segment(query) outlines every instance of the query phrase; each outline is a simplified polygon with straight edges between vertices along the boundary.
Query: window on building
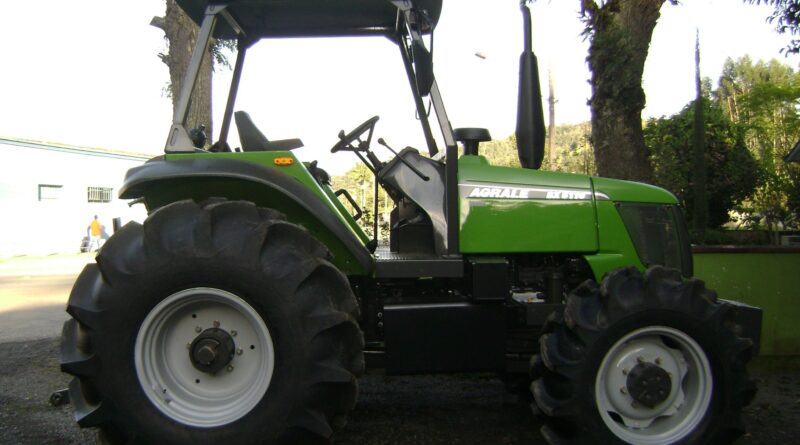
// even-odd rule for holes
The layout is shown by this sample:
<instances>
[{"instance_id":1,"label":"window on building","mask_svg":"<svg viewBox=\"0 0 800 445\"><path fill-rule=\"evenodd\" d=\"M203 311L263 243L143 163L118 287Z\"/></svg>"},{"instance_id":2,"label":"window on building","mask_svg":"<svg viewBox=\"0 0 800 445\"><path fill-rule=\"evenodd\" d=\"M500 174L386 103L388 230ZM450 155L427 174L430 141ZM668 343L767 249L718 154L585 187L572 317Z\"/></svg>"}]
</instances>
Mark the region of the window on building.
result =
<instances>
[{"instance_id":1,"label":"window on building","mask_svg":"<svg viewBox=\"0 0 800 445\"><path fill-rule=\"evenodd\" d=\"M61 192L63 185L39 184L38 187L38 201L56 200L60 198Z\"/></svg>"},{"instance_id":2,"label":"window on building","mask_svg":"<svg viewBox=\"0 0 800 445\"><path fill-rule=\"evenodd\" d=\"M112 188L98 187L88 187L87 191L88 195L88 202L93 203L107 203L111 202L112 196Z\"/></svg>"}]
</instances>

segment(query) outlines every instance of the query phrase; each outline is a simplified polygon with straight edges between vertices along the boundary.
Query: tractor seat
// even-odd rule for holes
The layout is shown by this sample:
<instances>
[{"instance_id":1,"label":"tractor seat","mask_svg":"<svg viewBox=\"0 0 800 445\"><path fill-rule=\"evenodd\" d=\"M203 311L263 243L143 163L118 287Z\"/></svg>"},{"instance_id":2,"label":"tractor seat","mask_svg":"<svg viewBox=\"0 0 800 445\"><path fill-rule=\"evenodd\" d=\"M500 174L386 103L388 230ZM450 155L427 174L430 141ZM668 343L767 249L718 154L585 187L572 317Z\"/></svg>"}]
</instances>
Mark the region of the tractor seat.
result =
<instances>
[{"instance_id":1,"label":"tractor seat","mask_svg":"<svg viewBox=\"0 0 800 445\"><path fill-rule=\"evenodd\" d=\"M378 178L381 182L412 201L428 215L432 223L434 235L435 250L440 253L445 252L447 247L447 228L445 202L445 168L444 164L422 156L413 147L405 147L397 156L382 167L378 172ZM401 157L407 161L429 178L427 181L418 175L399 159Z\"/></svg>"},{"instance_id":2,"label":"tractor seat","mask_svg":"<svg viewBox=\"0 0 800 445\"><path fill-rule=\"evenodd\" d=\"M284 151L291 150L302 147L304 143L299 139L292 139L269 141L263 133L256 127L248 113L244 111L236 111L234 115L239 135L242 151Z\"/></svg>"}]
</instances>

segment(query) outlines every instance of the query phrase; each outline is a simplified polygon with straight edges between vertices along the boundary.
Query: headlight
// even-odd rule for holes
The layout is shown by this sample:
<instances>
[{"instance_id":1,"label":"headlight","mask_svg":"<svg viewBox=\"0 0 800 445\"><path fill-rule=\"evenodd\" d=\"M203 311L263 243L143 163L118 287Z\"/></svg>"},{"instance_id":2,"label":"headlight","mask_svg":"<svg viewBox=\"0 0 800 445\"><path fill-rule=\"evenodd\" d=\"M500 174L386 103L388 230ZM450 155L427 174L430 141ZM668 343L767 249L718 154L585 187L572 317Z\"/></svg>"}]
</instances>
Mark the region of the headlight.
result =
<instances>
[{"instance_id":1,"label":"headlight","mask_svg":"<svg viewBox=\"0 0 800 445\"><path fill-rule=\"evenodd\" d=\"M661 265L680 270L684 276L691 276L693 272L691 250L685 220L679 207L675 205L628 203L618 203L617 207L623 220L640 259L645 266Z\"/></svg>"}]
</instances>

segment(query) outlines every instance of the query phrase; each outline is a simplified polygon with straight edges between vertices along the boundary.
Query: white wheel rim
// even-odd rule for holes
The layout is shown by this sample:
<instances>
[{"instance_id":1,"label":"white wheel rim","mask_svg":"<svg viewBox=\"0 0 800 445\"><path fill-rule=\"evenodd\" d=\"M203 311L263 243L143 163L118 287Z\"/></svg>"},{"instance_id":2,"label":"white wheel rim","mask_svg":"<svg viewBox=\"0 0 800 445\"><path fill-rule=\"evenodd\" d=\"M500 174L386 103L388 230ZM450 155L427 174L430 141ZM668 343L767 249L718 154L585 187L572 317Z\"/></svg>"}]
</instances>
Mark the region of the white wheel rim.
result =
<instances>
[{"instance_id":1,"label":"white wheel rim","mask_svg":"<svg viewBox=\"0 0 800 445\"><path fill-rule=\"evenodd\" d=\"M172 294L154 307L143 321L137 336L134 353L137 377L144 393L159 411L171 419L185 425L206 428L221 426L235 421L250 412L263 398L270 384L274 369L275 355L273 341L268 328L256 310L241 298L229 292L213 288L191 288ZM190 358L189 346L203 329L218 327L232 336L236 347L235 355L226 368L214 374L205 373L195 368Z\"/></svg>"},{"instance_id":2,"label":"white wheel rim","mask_svg":"<svg viewBox=\"0 0 800 445\"><path fill-rule=\"evenodd\" d=\"M713 377L708 358L699 344L687 334L674 328L662 326L650 326L629 333L614 344L603 359L597 374L595 385L595 398L600 416L612 433L626 442L647 445L662 445L671 444L683 439L696 429L708 410L711 403L713 387ZM647 407L634 401L627 390L626 384L628 372L641 361L656 364L671 376L671 389L665 400L652 407Z\"/></svg>"}]
</instances>

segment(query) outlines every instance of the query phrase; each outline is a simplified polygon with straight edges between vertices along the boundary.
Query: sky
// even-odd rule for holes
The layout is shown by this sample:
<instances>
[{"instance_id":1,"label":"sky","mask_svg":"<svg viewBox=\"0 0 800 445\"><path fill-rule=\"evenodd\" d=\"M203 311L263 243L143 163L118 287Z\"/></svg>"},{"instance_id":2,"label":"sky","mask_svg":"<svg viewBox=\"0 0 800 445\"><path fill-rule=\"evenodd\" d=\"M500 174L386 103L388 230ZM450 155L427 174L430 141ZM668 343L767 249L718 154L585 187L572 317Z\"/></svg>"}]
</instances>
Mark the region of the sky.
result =
<instances>
[{"instance_id":1,"label":"sky","mask_svg":"<svg viewBox=\"0 0 800 445\"><path fill-rule=\"evenodd\" d=\"M4 42L0 87L0 136L161 155L172 116L171 100L164 94L168 80L168 69L156 55L167 50L162 31L149 25L151 17L164 14L164 0L133 1L85 0L77 3L60 0L30 0L3 5L4 26L0 27L0 41ZM338 175L358 160L351 153L328 153L340 129L347 131L374 115L381 116L375 132L397 150L410 145L424 150L424 142L398 51L394 44L383 38L340 39L285 39L259 42L249 52L235 109L248 111L256 124L271 139L301 138L306 146L295 153L303 160L319 159L321 166ZM499 140L514 132L519 58L523 40L518 0L446 0L435 36L434 69L453 127L485 127ZM699 29L701 45L701 73L716 82L725 59L749 55L755 60L777 58L797 69L798 56L785 57L779 52L787 40L765 22L770 7L743 4L738 0L686 0L679 6L665 5L652 41L643 80L647 101L644 118L675 114L694 97L694 33ZM555 77L556 124L583 122L589 119L590 75L585 60L589 43L580 36L583 26L578 17L579 0L538 0L532 7L534 33L533 46L539 60L543 93L546 98L548 70ZM219 129L231 73L223 69L214 74L214 129ZM385 149L375 148L379 157L388 158Z\"/></svg>"}]
</instances>

